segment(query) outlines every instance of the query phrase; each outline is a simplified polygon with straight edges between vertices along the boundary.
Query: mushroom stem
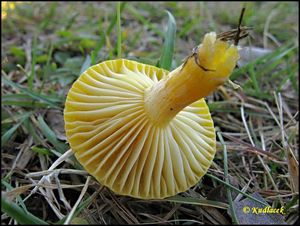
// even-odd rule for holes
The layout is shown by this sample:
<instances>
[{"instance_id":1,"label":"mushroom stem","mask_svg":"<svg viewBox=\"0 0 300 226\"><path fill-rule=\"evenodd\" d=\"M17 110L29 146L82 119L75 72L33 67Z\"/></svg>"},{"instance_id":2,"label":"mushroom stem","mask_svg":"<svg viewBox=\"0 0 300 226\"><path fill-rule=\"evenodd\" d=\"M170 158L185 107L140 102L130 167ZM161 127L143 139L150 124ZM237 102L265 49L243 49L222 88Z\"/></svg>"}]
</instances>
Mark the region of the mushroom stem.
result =
<instances>
[{"instance_id":1,"label":"mushroom stem","mask_svg":"<svg viewBox=\"0 0 300 226\"><path fill-rule=\"evenodd\" d=\"M236 65L237 61L239 57L237 47L233 45L229 46L229 44L216 38L216 33L212 32L205 35L203 43L198 46L182 65L169 73L167 77L162 79L150 88L145 90L145 109L151 121L156 125L162 127L168 124L169 121L173 118L184 108L194 102L208 95L227 80Z\"/></svg>"}]
</instances>

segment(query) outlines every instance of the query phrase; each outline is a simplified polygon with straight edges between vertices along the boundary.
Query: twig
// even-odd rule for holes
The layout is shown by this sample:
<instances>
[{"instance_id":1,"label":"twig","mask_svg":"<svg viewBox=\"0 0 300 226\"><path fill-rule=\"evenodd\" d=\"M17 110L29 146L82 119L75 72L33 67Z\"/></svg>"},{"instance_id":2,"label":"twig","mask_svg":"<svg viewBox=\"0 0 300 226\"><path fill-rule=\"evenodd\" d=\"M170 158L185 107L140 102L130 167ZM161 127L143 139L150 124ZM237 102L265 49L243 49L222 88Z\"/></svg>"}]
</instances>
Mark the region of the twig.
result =
<instances>
[{"instance_id":1,"label":"twig","mask_svg":"<svg viewBox=\"0 0 300 226\"><path fill-rule=\"evenodd\" d=\"M239 42L240 38L241 29L241 25L245 10L245 7L243 7L240 15L239 22L237 30L238 30L236 34L236 36L234 40L234 45L237 46Z\"/></svg>"}]
</instances>

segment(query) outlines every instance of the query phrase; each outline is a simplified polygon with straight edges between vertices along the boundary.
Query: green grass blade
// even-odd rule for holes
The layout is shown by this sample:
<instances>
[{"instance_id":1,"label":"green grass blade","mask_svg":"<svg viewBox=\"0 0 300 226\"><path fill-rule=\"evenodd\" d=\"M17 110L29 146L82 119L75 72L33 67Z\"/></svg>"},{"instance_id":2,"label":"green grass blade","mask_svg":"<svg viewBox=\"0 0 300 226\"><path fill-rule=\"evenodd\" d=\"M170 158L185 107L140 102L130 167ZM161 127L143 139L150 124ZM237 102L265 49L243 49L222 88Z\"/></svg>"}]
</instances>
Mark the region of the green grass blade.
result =
<instances>
[{"instance_id":1,"label":"green grass blade","mask_svg":"<svg viewBox=\"0 0 300 226\"><path fill-rule=\"evenodd\" d=\"M197 19L191 21L189 20L187 21L180 30L178 35L181 39L182 38L187 35L190 30L195 26L197 25L195 24L199 24L199 20Z\"/></svg>"},{"instance_id":2,"label":"green grass blade","mask_svg":"<svg viewBox=\"0 0 300 226\"><path fill-rule=\"evenodd\" d=\"M87 207L98 194L98 192L95 192L94 194L88 197L81 202L78 206L73 216L73 219L77 217L83 209ZM63 224L67 218L67 216L65 216L65 217L58 221L56 224Z\"/></svg>"},{"instance_id":3,"label":"green grass blade","mask_svg":"<svg viewBox=\"0 0 300 226\"><path fill-rule=\"evenodd\" d=\"M225 203L211 200L204 199L200 199L191 197L189 197L174 196L172 197L167 198L164 200L171 201L176 203L187 204L196 205L209 206L223 209L227 209L228 207L229 206Z\"/></svg>"},{"instance_id":4,"label":"green grass blade","mask_svg":"<svg viewBox=\"0 0 300 226\"><path fill-rule=\"evenodd\" d=\"M53 2L50 7L49 12L45 17L41 24L40 23L39 29L41 30L45 30L52 21L53 23L53 16L54 18L56 13L58 2Z\"/></svg>"},{"instance_id":5,"label":"green grass blade","mask_svg":"<svg viewBox=\"0 0 300 226\"><path fill-rule=\"evenodd\" d=\"M38 117L39 126L43 133L49 141L49 142L53 144L57 150L61 153L63 153L67 150L68 146L65 144L61 142L57 139L55 134L50 128L44 120L41 115Z\"/></svg>"},{"instance_id":6,"label":"green grass blade","mask_svg":"<svg viewBox=\"0 0 300 226\"><path fill-rule=\"evenodd\" d=\"M36 131L37 129L35 125L35 123L34 125L31 118L27 118L23 123L22 126L24 126L28 132L32 137L34 141L35 146L41 145L42 147L43 143L42 138L39 136L38 136Z\"/></svg>"},{"instance_id":7,"label":"green grass blade","mask_svg":"<svg viewBox=\"0 0 300 226\"><path fill-rule=\"evenodd\" d=\"M35 34L33 38L33 41L31 53L32 60L31 61L31 70L30 74L28 78L28 86L30 90L33 90L33 84L35 76L35 68L37 55L36 54L37 38L37 34Z\"/></svg>"},{"instance_id":8,"label":"green grass blade","mask_svg":"<svg viewBox=\"0 0 300 226\"><path fill-rule=\"evenodd\" d=\"M50 150L45 148L42 148L34 146L35 147L31 147L31 150L42 155L51 155L52 154Z\"/></svg>"},{"instance_id":9,"label":"green grass blade","mask_svg":"<svg viewBox=\"0 0 300 226\"><path fill-rule=\"evenodd\" d=\"M58 103L56 103L46 98L44 95L38 94L13 82L9 80L3 76L2 77L4 83L9 85L13 87L14 88L16 88L23 92L23 93L28 95L34 99L37 100L47 103L49 106L60 109L60 107L56 105L58 105Z\"/></svg>"},{"instance_id":10,"label":"green grass blade","mask_svg":"<svg viewBox=\"0 0 300 226\"><path fill-rule=\"evenodd\" d=\"M121 58L121 47L122 41L121 24L121 3L119 2L117 2L117 57L120 58Z\"/></svg>"},{"instance_id":11,"label":"green grass blade","mask_svg":"<svg viewBox=\"0 0 300 226\"><path fill-rule=\"evenodd\" d=\"M50 73L50 63L52 56L54 48L54 46L51 41L50 45L49 52L48 52L46 64L43 70L42 81L42 83L39 89L39 93L41 93L43 89L48 77Z\"/></svg>"},{"instance_id":12,"label":"green grass blade","mask_svg":"<svg viewBox=\"0 0 300 226\"><path fill-rule=\"evenodd\" d=\"M48 106L48 104L36 102L28 101L2 101L2 105L18 106L23 107L40 108L47 108Z\"/></svg>"},{"instance_id":13,"label":"green grass blade","mask_svg":"<svg viewBox=\"0 0 300 226\"><path fill-rule=\"evenodd\" d=\"M289 64L288 69L286 72L287 76L283 78L278 87L277 92L281 92L283 87L289 79L293 88L298 95L299 91L299 88L297 84L297 79L298 65L294 65L290 66ZM280 74L283 75L283 73Z\"/></svg>"},{"instance_id":14,"label":"green grass blade","mask_svg":"<svg viewBox=\"0 0 300 226\"><path fill-rule=\"evenodd\" d=\"M91 66L91 57L88 55L87 55L85 60L81 68L79 75L80 75L85 71Z\"/></svg>"},{"instance_id":15,"label":"green grass blade","mask_svg":"<svg viewBox=\"0 0 300 226\"><path fill-rule=\"evenodd\" d=\"M269 75L274 73L274 69L275 71L279 66L279 65L283 63L283 61L297 48L294 46L289 48L283 49L280 51L275 51L276 53L266 62L260 67L256 70L256 77L261 79L264 78L265 78L271 82L273 81L268 78L270 77ZM251 67L249 68L254 68L254 65Z\"/></svg>"},{"instance_id":16,"label":"green grass blade","mask_svg":"<svg viewBox=\"0 0 300 226\"><path fill-rule=\"evenodd\" d=\"M16 197L17 201L18 201L25 212L28 213L27 209L21 197L19 196L21 195L17 195ZM1 179L1 184L7 188L9 192L10 191L14 189L9 183L4 180L6 179Z\"/></svg>"},{"instance_id":17,"label":"green grass blade","mask_svg":"<svg viewBox=\"0 0 300 226\"><path fill-rule=\"evenodd\" d=\"M108 36L111 32L117 21L117 15L115 15L115 16L111 22L106 32L106 33ZM126 2L122 2L120 6L120 13L122 12L126 4Z\"/></svg>"},{"instance_id":18,"label":"green grass blade","mask_svg":"<svg viewBox=\"0 0 300 226\"><path fill-rule=\"evenodd\" d=\"M2 100L1 104L4 105L12 105L24 107L38 108L45 108L49 107L49 104L40 102L36 102L32 97L26 94L8 94L2 96Z\"/></svg>"},{"instance_id":19,"label":"green grass blade","mask_svg":"<svg viewBox=\"0 0 300 226\"><path fill-rule=\"evenodd\" d=\"M1 147L3 147L6 143L13 135L18 128L23 122L26 118L28 118L31 113L32 112L29 112L22 116L21 121L8 130L2 135L1 140Z\"/></svg>"},{"instance_id":20,"label":"green grass blade","mask_svg":"<svg viewBox=\"0 0 300 226\"><path fill-rule=\"evenodd\" d=\"M231 189L237 192L242 194L248 198L261 204L264 206L267 206L267 204L257 199L246 193L241 191L237 188L226 182L225 182L222 180L216 177L215 176L208 173L205 175L225 185Z\"/></svg>"},{"instance_id":21,"label":"green grass blade","mask_svg":"<svg viewBox=\"0 0 300 226\"><path fill-rule=\"evenodd\" d=\"M159 67L169 70L171 69L173 56L175 44L176 30L176 22L172 14L168 11L166 11L168 15L168 18L167 31L165 35L164 44L161 57L160 58L159 63Z\"/></svg>"},{"instance_id":22,"label":"green grass blade","mask_svg":"<svg viewBox=\"0 0 300 226\"><path fill-rule=\"evenodd\" d=\"M274 68L273 63L279 60L280 60L291 52L296 48L293 43L291 44L287 44L279 48L275 51L267 54L263 56L256 59L257 60L252 61L240 68L233 71L232 76L231 74L230 78L232 81L236 79L240 76L244 74L252 67L256 67L260 65L265 65L265 67L263 67L263 72L258 74L263 74L267 73L267 70L270 71L269 67L270 68L271 66L271 69Z\"/></svg>"},{"instance_id":23,"label":"green grass blade","mask_svg":"<svg viewBox=\"0 0 300 226\"><path fill-rule=\"evenodd\" d=\"M218 137L223 147L224 163L224 174L226 183L228 183L229 185L228 170L227 153L227 149L222 136L220 132L217 132ZM231 192L230 188L228 186L226 190L227 194L227 197L229 204L230 209L232 218L234 224L239 224L239 222L236 213L233 203Z\"/></svg>"},{"instance_id":24,"label":"green grass blade","mask_svg":"<svg viewBox=\"0 0 300 226\"><path fill-rule=\"evenodd\" d=\"M19 123L15 125L3 134L1 138L1 147L3 147L6 143L13 135L18 128L21 124L21 122L19 122Z\"/></svg>"},{"instance_id":25,"label":"green grass blade","mask_svg":"<svg viewBox=\"0 0 300 226\"><path fill-rule=\"evenodd\" d=\"M21 101L23 99L27 99L31 97L25 94L5 94L7 95L2 95L1 100L4 101L12 101L19 100Z\"/></svg>"},{"instance_id":26,"label":"green grass blade","mask_svg":"<svg viewBox=\"0 0 300 226\"><path fill-rule=\"evenodd\" d=\"M111 21L111 22L109 26L106 31L103 31L102 26L100 26L99 31L99 32L101 35L101 37L95 48L96 49L91 52L91 65L94 65L97 61L97 55L98 53L104 45L106 41L106 36L109 36L111 32L117 21L117 14ZM121 14L124 9L126 4L126 2L122 2L120 5L120 12Z\"/></svg>"},{"instance_id":27,"label":"green grass blade","mask_svg":"<svg viewBox=\"0 0 300 226\"><path fill-rule=\"evenodd\" d=\"M27 213L20 207L16 204L7 200L8 199L3 196L1 198L1 211L5 213L9 216L16 220L19 224L39 225L48 225L48 223L38 218L32 214L27 212Z\"/></svg>"},{"instance_id":28,"label":"green grass blade","mask_svg":"<svg viewBox=\"0 0 300 226\"><path fill-rule=\"evenodd\" d=\"M256 72L254 68L254 66L250 66L252 67L249 67L249 72L252 84L253 84L253 87L257 95L259 95L261 92L258 81L257 82Z\"/></svg>"},{"instance_id":29,"label":"green grass blade","mask_svg":"<svg viewBox=\"0 0 300 226\"><path fill-rule=\"evenodd\" d=\"M157 27L155 23L151 23L149 19L145 19L145 17L132 5L128 5L127 8L131 15L134 17L143 24L143 26L148 28L152 30L157 36L162 36L163 34L163 32Z\"/></svg>"}]
</instances>

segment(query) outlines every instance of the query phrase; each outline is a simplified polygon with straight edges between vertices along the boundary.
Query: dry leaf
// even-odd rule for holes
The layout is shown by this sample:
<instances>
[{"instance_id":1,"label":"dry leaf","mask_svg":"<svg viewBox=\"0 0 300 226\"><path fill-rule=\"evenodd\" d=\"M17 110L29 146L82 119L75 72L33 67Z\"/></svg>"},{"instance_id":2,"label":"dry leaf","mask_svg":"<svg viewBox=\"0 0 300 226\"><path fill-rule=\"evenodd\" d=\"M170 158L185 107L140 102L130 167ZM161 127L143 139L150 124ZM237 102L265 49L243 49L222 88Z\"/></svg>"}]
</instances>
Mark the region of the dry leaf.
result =
<instances>
[{"instance_id":1,"label":"dry leaf","mask_svg":"<svg viewBox=\"0 0 300 226\"><path fill-rule=\"evenodd\" d=\"M297 161L295 156L293 156L293 154L292 150L288 147L289 150L286 150L286 155L288 164L288 168L290 176L290 179L292 186L293 191L295 192L299 191L299 165Z\"/></svg>"},{"instance_id":2,"label":"dry leaf","mask_svg":"<svg viewBox=\"0 0 300 226\"><path fill-rule=\"evenodd\" d=\"M3 194L9 201L13 201L18 195L22 194L27 191L27 190L33 186L34 185L23 185L25 186L18 187L13 189L13 190L5 192L2 192L2 196Z\"/></svg>"}]
</instances>

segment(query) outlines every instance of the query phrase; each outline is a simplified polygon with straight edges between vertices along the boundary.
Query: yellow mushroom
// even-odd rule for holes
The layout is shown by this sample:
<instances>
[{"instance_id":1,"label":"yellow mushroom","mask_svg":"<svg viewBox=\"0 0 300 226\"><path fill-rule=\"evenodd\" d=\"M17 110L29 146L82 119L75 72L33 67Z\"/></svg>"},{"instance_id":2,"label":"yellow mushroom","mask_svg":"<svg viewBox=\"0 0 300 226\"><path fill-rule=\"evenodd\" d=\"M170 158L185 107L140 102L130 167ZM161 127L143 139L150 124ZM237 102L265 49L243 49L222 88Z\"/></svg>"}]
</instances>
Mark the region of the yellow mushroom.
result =
<instances>
[{"instance_id":1,"label":"yellow mushroom","mask_svg":"<svg viewBox=\"0 0 300 226\"><path fill-rule=\"evenodd\" d=\"M218 39L215 32L206 34L202 43L191 56L186 59L185 63L171 72L152 66L124 59L106 61L88 68L73 85L68 94L64 111L65 127L67 138L76 157L86 170L102 184L108 187L116 193L144 199L161 199L185 191L198 182L202 176L206 173L212 162L216 151L216 137L212 119L204 98L226 80L230 75L236 64L239 57L237 47L226 42Z\"/></svg>"}]
</instances>

